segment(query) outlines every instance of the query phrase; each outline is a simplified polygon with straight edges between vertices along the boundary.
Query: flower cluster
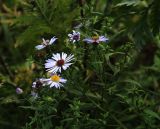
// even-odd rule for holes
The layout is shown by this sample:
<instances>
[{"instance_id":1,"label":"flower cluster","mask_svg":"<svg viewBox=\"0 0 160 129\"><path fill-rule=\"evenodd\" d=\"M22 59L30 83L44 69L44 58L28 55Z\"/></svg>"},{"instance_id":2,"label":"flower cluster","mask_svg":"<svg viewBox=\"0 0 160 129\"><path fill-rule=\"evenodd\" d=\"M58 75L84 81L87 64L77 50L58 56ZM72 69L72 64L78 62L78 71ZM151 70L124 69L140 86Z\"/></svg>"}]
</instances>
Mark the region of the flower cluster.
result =
<instances>
[{"instance_id":1,"label":"flower cluster","mask_svg":"<svg viewBox=\"0 0 160 129\"><path fill-rule=\"evenodd\" d=\"M48 85L49 85L51 89L53 87L58 88L63 87L63 83L65 83L68 81L60 76L60 75L62 71L62 70L66 70L72 63L69 63L73 60L74 55L70 54L71 55L67 55L67 54L63 52L61 53L57 53L52 55L51 59L47 59L45 65L44 63L47 72L51 73L50 74L49 78L42 78L38 79L34 82L33 82L32 86L33 92L32 90L31 94L34 98L38 98L38 93L36 93L37 90L42 87Z\"/></svg>"},{"instance_id":2,"label":"flower cluster","mask_svg":"<svg viewBox=\"0 0 160 129\"><path fill-rule=\"evenodd\" d=\"M101 42L107 42L109 39L104 36L100 36L96 35L97 36L94 36L83 39L84 42L91 44L99 44ZM78 32L74 30L73 31L71 34L68 34L69 40L74 43L80 41L80 32Z\"/></svg>"},{"instance_id":3,"label":"flower cluster","mask_svg":"<svg viewBox=\"0 0 160 129\"><path fill-rule=\"evenodd\" d=\"M59 88L64 85L62 85L62 83L66 83L67 80L62 78L59 74L63 71L61 70L65 70L73 63L70 63L74 58L73 59L74 55L70 54L69 57L66 53L62 52L61 54L59 53L53 54L51 59L46 60L45 66L46 70L47 71L49 72L51 76L50 77L49 79L43 79L44 82L48 85L50 85L50 87L54 87Z\"/></svg>"},{"instance_id":4,"label":"flower cluster","mask_svg":"<svg viewBox=\"0 0 160 129\"><path fill-rule=\"evenodd\" d=\"M33 91L32 89L31 95L35 98L39 97L38 96L37 90L38 90L42 87L47 85L51 88L53 87L58 88L63 87L63 84L67 82L67 79L65 79L62 77L61 76L62 71L63 71L67 69L73 64L71 61L74 60L74 55L72 54L67 55L67 54L63 52L61 53L53 53L51 58L50 58L46 60L44 65L46 70L50 75L48 78L40 78L33 82L32 87ZM83 39L82 41L83 41L89 44L98 44L101 42L105 42L109 39L104 36L97 36L99 35ZM36 46L35 49L38 50L44 49L44 48L53 44L55 44L55 41L59 38L56 38L55 36L50 39L45 40L43 37L42 42L41 44ZM80 32L73 30L72 33L68 34L69 41L73 43L79 42L80 40Z\"/></svg>"}]
</instances>

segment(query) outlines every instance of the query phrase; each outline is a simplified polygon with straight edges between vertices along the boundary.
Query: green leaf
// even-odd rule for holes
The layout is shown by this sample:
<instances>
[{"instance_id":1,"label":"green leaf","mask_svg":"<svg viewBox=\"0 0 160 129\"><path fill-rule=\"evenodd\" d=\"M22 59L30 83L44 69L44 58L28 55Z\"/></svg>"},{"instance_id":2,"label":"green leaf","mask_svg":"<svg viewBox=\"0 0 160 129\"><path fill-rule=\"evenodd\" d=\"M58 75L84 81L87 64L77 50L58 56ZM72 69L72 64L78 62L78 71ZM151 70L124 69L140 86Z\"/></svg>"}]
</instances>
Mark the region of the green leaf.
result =
<instances>
[{"instance_id":1,"label":"green leaf","mask_svg":"<svg viewBox=\"0 0 160 129\"><path fill-rule=\"evenodd\" d=\"M140 87L142 87L141 84L134 80L128 79L126 80L120 81L118 82L123 82L130 83L134 85L136 85Z\"/></svg>"},{"instance_id":2,"label":"green leaf","mask_svg":"<svg viewBox=\"0 0 160 129\"><path fill-rule=\"evenodd\" d=\"M32 106L18 106L21 108L26 109L37 110L37 108Z\"/></svg>"},{"instance_id":3,"label":"green leaf","mask_svg":"<svg viewBox=\"0 0 160 129\"><path fill-rule=\"evenodd\" d=\"M123 0L123 2L117 4L116 7L121 6L134 6L138 5L141 1L142 0Z\"/></svg>"},{"instance_id":4,"label":"green leaf","mask_svg":"<svg viewBox=\"0 0 160 129\"><path fill-rule=\"evenodd\" d=\"M155 112L151 110L147 109L143 111L145 112L143 113L145 113L153 117L158 119L159 120L160 120L160 116Z\"/></svg>"}]
</instances>

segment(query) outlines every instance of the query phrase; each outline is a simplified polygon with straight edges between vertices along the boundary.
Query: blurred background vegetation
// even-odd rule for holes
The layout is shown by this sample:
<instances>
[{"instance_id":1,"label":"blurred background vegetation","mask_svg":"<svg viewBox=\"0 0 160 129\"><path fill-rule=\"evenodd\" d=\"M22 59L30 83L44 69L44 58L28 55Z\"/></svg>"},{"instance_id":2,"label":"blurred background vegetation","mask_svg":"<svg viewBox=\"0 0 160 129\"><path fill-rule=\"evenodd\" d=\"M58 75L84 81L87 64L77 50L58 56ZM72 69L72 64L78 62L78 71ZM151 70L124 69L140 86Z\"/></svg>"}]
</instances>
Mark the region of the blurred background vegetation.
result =
<instances>
[{"instance_id":1,"label":"blurred background vegetation","mask_svg":"<svg viewBox=\"0 0 160 129\"><path fill-rule=\"evenodd\" d=\"M81 128L92 129L160 129L160 47L160 0L1 0L0 3L0 112L0 129L17 129L21 128L30 129L34 128L39 129L77 129ZM80 48L75 52L73 47L67 42L67 34L77 27L83 37L89 36L95 33L104 34L108 36L110 40L108 45L100 46L98 51L92 52L90 56L98 54L105 55L100 57L104 63L98 63L94 62L92 65L82 66L80 57L73 69L64 75L67 76L73 76L69 78L74 81L68 83L67 88L61 91L57 90L53 93L47 93L51 96L42 96L43 100L33 103L29 101L30 94L32 83L35 78L41 77L44 73L43 65L38 64L38 62L43 63L45 58L46 51L35 51L35 46L40 43L42 37L49 38L55 34L58 38L58 43L53 51L70 51L81 57L85 51ZM17 95L15 91L16 87L21 87L25 92L21 95ZM80 70L86 72L85 78L82 78L83 74L79 74ZM89 47L87 49L91 50L93 48Z\"/></svg>"}]
</instances>

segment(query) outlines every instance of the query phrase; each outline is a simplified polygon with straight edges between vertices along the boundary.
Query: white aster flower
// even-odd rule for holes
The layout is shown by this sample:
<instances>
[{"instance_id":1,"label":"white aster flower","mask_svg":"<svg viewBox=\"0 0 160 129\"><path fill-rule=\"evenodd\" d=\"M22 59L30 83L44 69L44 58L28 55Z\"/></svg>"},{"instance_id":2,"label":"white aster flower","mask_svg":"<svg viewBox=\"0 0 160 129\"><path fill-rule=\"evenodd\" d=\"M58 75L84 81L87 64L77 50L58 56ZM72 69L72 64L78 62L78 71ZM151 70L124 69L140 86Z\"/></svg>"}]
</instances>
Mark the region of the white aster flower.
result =
<instances>
[{"instance_id":1,"label":"white aster flower","mask_svg":"<svg viewBox=\"0 0 160 129\"><path fill-rule=\"evenodd\" d=\"M74 29L72 34L68 34L70 41L72 41L74 43L80 40L80 32L76 32Z\"/></svg>"},{"instance_id":2,"label":"white aster flower","mask_svg":"<svg viewBox=\"0 0 160 129\"><path fill-rule=\"evenodd\" d=\"M64 79L58 75L57 74L53 74L49 79L45 79L47 85L50 85L50 88L54 87L58 88L63 87L63 84L61 83L66 83L67 81L68 80Z\"/></svg>"},{"instance_id":3,"label":"white aster flower","mask_svg":"<svg viewBox=\"0 0 160 129\"><path fill-rule=\"evenodd\" d=\"M55 73L60 72L60 74L62 69L65 70L69 67L72 63L69 62L72 61L74 58L73 59L74 55L70 54L68 57L66 53L62 52L61 56L60 53L54 54L53 55L51 59L46 60L45 67L46 68L48 72L53 73Z\"/></svg>"},{"instance_id":4,"label":"white aster flower","mask_svg":"<svg viewBox=\"0 0 160 129\"><path fill-rule=\"evenodd\" d=\"M55 42L57 38L54 37L56 36L52 37L49 41L48 38L46 41L43 37L42 41L44 41L40 44L42 45L37 45L35 48L38 50L40 50L46 47L47 46L51 45Z\"/></svg>"},{"instance_id":5,"label":"white aster flower","mask_svg":"<svg viewBox=\"0 0 160 129\"><path fill-rule=\"evenodd\" d=\"M109 40L109 39L104 36L94 36L90 38L87 38L83 39L83 41L88 43L99 44L101 42L105 42Z\"/></svg>"}]
</instances>

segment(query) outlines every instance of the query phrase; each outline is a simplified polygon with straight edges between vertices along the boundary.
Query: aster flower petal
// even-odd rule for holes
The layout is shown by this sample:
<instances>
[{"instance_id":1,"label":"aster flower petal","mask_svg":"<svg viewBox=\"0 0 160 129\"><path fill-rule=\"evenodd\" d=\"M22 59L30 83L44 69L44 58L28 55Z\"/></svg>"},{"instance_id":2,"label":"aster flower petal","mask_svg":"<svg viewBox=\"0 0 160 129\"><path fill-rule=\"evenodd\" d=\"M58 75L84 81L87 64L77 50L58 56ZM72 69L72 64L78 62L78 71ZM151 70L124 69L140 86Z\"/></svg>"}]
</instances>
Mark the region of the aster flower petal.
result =
<instances>
[{"instance_id":1,"label":"aster flower petal","mask_svg":"<svg viewBox=\"0 0 160 129\"><path fill-rule=\"evenodd\" d=\"M68 67L65 65L61 67L64 69L65 71Z\"/></svg>"},{"instance_id":2,"label":"aster flower petal","mask_svg":"<svg viewBox=\"0 0 160 129\"><path fill-rule=\"evenodd\" d=\"M57 39L56 37L55 39L55 35L52 39L51 37L51 41L50 39L49 45L53 44Z\"/></svg>"},{"instance_id":3,"label":"aster flower petal","mask_svg":"<svg viewBox=\"0 0 160 129\"><path fill-rule=\"evenodd\" d=\"M55 61L52 59L47 59L46 62L49 63Z\"/></svg>"},{"instance_id":4,"label":"aster flower petal","mask_svg":"<svg viewBox=\"0 0 160 129\"><path fill-rule=\"evenodd\" d=\"M52 82L49 78L48 81L46 79L46 84L48 85L52 84Z\"/></svg>"},{"instance_id":5,"label":"aster flower petal","mask_svg":"<svg viewBox=\"0 0 160 129\"><path fill-rule=\"evenodd\" d=\"M56 65L56 62L54 61L46 63L45 64L45 68L50 68Z\"/></svg>"},{"instance_id":6,"label":"aster flower petal","mask_svg":"<svg viewBox=\"0 0 160 129\"><path fill-rule=\"evenodd\" d=\"M51 54L53 55L52 58L52 59L56 60L54 61L60 60L60 54L58 53L56 54Z\"/></svg>"},{"instance_id":7,"label":"aster flower petal","mask_svg":"<svg viewBox=\"0 0 160 129\"><path fill-rule=\"evenodd\" d=\"M40 50L44 48L46 46L42 45L37 45L35 48L38 50Z\"/></svg>"},{"instance_id":8,"label":"aster flower petal","mask_svg":"<svg viewBox=\"0 0 160 129\"><path fill-rule=\"evenodd\" d=\"M61 77L60 82L65 83L67 82L67 80L62 78Z\"/></svg>"},{"instance_id":9,"label":"aster flower petal","mask_svg":"<svg viewBox=\"0 0 160 129\"><path fill-rule=\"evenodd\" d=\"M61 67L65 70L73 63L68 63L63 66Z\"/></svg>"},{"instance_id":10,"label":"aster flower petal","mask_svg":"<svg viewBox=\"0 0 160 129\"><path fill-rule=\"evenodd\" d=\"M59 61L61 58L60 54L58 53L57 52L56 56Z\"/></svg>"},{"instance_id":11,"label":"aster flower petal","mask_svg":"<svg viewBox=\"0 0 160 129\"><path fill-rule=\"evenodd\" d=\"M74 59L74 57L73 59L74 55L70 55L66 58L65 62L67 63Z\"/></svg>"},{"instance_id":12,"label":"aster flower petal","mask_svg":"<svg viewBox=\"0 0 160 129\"><path fill-rule=\"evenodd\" d=\"M72 34L68 34L69 37L72 37Z\"/></svg>"},{"instance_id":13,"label":"aster flower petal","mask_svg":"<svg viewBox=\"0 0 160 129\"><path fill-rule=\"evenodd\" d=\"M58 72L59 71L59 67L56 67L48 69L49 72L54 73Z\"/></svg>"},{"instance_id":14,"label":"aster flower petal","mask_svg":"<svg viewBox=\"0 0 160 129\"><path fill-rule=\"evenodd\" d=\"M50 86L50 88L51 88L57 85L57 83L53 82L52 82Z\"/></svg>"},{"instance_id":15,"label":"aster flower petal","mask_svg":"<svg viewBox=\"0 0 160 129\"><path fill-rule=\"evenodd\" d=\"M109 39L103 36L100 36L99 39L99 41L104 42L108 41Z\"/></svg>"},{"instance_id":16,"label":"aster flower petal","mask_svg":"<svg viewBox=\"0 0 160 129\"><path fill-rule=\"evenodd\" d=\"M62 53L62 59L65 60L67 56L67 54L63 52Z\"/></svg>"},{"instance_id":17,"label":"aster flower petal","mask_svg":"<svg viewBox=\"0 0 160 129\"><path fill-rule=\"evenodd\" d=\"M93 43L94 41L90 38L86 38L84 39L83 40L83 41L89 43Z\"/></svg>"},{"instance_id":18,"label":"aster flower petal","mask_svg":"<svg viewBox=\"0 0 160 129\"><path fill-rule=\"evenodd\" d=\"M33 82L32 84L32 88L36 88L36 82Z\"/></svg>"},{"instance_id":19,"label":"aster flower petal","mask_svg":"<svg viewBox=\"0 0 160 129\"><path fill-rule=\"evenodd\" d=\"M55 61L59 60L55 54L53 54L52 59Z\"/></svg>"},{"instance_id":20,"label":"aster flower petal","mask_svg":"<svg viewBox=\"0 0 160 129\"><path fill-rule=\"evenodd\" d=\"M60 83L58 83L56 88L57 88L61 89L59 88L64 86Z\"/></svg>"}]
</instances>

